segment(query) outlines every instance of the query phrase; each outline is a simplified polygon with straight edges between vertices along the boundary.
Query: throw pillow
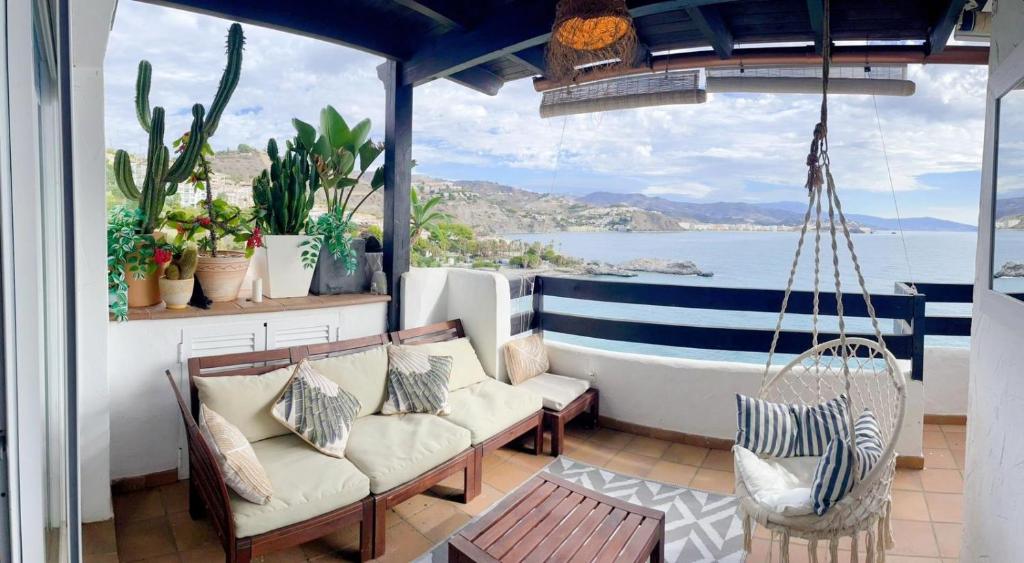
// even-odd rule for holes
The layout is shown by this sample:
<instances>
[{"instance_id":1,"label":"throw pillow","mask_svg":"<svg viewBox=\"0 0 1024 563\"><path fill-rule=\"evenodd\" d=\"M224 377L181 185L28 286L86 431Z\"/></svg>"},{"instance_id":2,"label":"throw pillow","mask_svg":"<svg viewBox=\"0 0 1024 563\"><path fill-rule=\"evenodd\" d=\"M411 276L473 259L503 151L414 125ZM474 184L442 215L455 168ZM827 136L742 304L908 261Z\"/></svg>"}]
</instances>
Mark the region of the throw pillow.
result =
<instances>
[{"instance_id":1,"label":"throw pillow","mask_svg":"<svg viewBox=\"0 0 1024 563\"><path fill-rule=\"evenodd\" d=\"M879 461L883 451L883 443L876 417L869 409L865 409L854 424L855 447L851 447L847 440L840 436L835 437L828 445L818 464L812 486L812 493L815 511L819 516L825 514L831 506L840 500L853 489L854 485L866 476ZM854 460L859 463L859 472L854 476Z\"/></svg>"},{"instance_id":2,"label":"throw pillow","mask_svg":"<svg viewBox=\"0 0 1024 563\"><path fill-rule=\"evenodd\" d=\"M293 375L271 408L271 414L286 427L316 449L327 455L342 459L353 421L361 407L358 399L344 390L336 383L316 371L307 360L302 360L295 368Z\"/></svg>"},{"instance_id":3,"label":"throw pillow","mask_svg":"<svg viewBox=\"0 0 1024 563\"><path fill-rule=\"evenodd\" d=\"M755 453L776 457L791 457L797 434L797 422L792 409L789 405L780 404L737 394L737 424L738 428L735 443Z\"/></svg>"},{"instance_id":4,"label":"throw pillow","mask_svg":"<svg viewBox=\"0 0 1024 563\"><path fill-rule=\"evenodd\" d=\"M812 406L802 405L792 405L793 411L796 418L798 431L792 456L821 456L832 439L837 436L846 436L848 424L848 413L850 406L849 398L844 393L836 398L821 404Z\"/></svg>"},{"instance_id":5,"label":"throw pillow","mask_svg":"<svg viewBox=\"0 0 1024 563\"><path fill-rule=\"evenodd\" d=\"M517 385L535 376L548 371L550 366L543 340L539 334L534 334L525 338L512 340L505 344L505 356L507 373L512 384Z\"/></svg>"},{"instance_id":6,"label":"throw pillow","mask_svg":"<svg viewBox=\"0 0 1024 563\"><path fill-rule=\"evenodd\" d=\"M451 356L432 356L414 346L392 346L388 348L389 360L387 384L387 395L380 414L423 413L446 415L450 413L448 384L453 362Z\"/></svg>"},{"instance_id":7,"label":"throw pillow","mask_svg":"<svg viewBox=\"0 0 1024 563\"><path fill-rule=\"evenodd\" d=\"M215 456L228 487L246 500L261 505L269 503L273 493L272 486L264 469L258 460L252 447L241 431L213 410L201 404L198 423L200 431Z\"/></svg>"}]
</instances>

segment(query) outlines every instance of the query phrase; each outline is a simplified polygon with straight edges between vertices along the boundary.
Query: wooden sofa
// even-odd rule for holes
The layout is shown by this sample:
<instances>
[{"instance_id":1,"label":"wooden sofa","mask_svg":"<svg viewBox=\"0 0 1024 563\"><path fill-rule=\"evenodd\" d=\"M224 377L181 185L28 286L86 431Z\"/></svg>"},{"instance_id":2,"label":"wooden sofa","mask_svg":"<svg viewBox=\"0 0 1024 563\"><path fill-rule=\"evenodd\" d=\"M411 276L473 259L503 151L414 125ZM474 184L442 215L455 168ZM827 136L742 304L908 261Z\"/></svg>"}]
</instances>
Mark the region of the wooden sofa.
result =
<instances>
[{"instance_id":1,"label":"wooden sofa","mask_svg":"<svg viewBox=\"0 0 1024 563\"><path fill-rule=\"evenodd\" d=\"M329 343L297 346L286 349L195 358L188 360L191 411L186 405L172 377L167 375L175 390L187 432L190 468L189 497L190 514L196 519L208 513L223 544L227 560L244 562L262 554L307 542L347 525L360 523L360 559L365 560L385 554L386 518L387 510L408 499L431 488L452 475L463 473L463 502L468 502L480 493L482 486L482 456L526 434L533 434L535 454L539 454L542 446L542 413L540 409L486 439L471 444L467 429L466 448L426 471L386 490L375 491L370 476L365 496L343 507L274 529L251 535L240 534L231 504L251 510L247 503L229 492L212 452L196 425L200 403L199 379L238 376L265 376L306 359L313 361L373 350L392 342L427 343L441 337L439 324L430 327ZM443 323L451 334L443 339L450 340L464 335L460 322ZM311 456L348 463L349 451L343 461L323 456L310 449ZM360 422L358 418L352 428L354 437ZM397 420L401 417L372 416L377 418ZM419 417L446 418L429 415L407 415ZM254 449L262 442L256 441Z\"/></svg>"}]
</instances>

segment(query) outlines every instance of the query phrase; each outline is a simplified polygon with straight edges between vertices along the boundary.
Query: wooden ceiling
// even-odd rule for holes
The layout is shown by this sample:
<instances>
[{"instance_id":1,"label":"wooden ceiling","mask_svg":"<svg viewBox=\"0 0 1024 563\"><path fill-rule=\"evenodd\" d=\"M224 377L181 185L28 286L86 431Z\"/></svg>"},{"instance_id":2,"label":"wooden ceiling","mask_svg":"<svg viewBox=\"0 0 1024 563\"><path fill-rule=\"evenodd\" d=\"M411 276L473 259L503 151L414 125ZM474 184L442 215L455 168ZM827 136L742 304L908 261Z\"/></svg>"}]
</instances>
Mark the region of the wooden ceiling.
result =
<instances>
[{"instance_id":1,"label":"wooden ceiling","mask_svg":"<svg viewBox=\"0 0 1024 563\"><path fill-rule=\"evenodd\" d=\"M416 86L442 77L493 96L506 81L544 75L544 49L554 17L556 0L294 0L142 0L153 3L216 15L227 19L289 31L345 45L402 62L402 82ZM722 59L732 58L735 45L744 45L744 53L760 45L770 49L780 43L805 45L820 52L822 0L627 0L641 41L652 54L681 49L702 49ZM925 56L941 54L967 0L832 0L831 31L833 41L905 42L900 48L916 50Z\"/></svg>"}]
</instances>

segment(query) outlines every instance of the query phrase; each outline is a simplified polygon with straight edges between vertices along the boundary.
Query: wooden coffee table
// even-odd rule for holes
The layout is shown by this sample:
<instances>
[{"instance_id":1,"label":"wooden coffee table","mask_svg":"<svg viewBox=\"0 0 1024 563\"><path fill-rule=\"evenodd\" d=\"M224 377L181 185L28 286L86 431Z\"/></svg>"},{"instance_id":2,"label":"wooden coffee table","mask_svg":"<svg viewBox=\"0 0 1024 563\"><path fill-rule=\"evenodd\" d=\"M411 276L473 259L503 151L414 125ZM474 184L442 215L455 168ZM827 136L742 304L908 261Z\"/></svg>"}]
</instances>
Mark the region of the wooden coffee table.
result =
<instances>
[{"instance_id":1,"label":"wooden coffee table","mask_svg":"<svg viewBox=\"0 0 1024 563\"><path fill-rule=\"evenodd\" d=\"M664 512L631 504L585 488L550 474L540 473L497 504L493 509L452 537L449 543L449 559L451 563L468 562L541 562L548 561L640 563L649 559L653 563L663 562L665 533Z\"/></svg>"}]
</instances>

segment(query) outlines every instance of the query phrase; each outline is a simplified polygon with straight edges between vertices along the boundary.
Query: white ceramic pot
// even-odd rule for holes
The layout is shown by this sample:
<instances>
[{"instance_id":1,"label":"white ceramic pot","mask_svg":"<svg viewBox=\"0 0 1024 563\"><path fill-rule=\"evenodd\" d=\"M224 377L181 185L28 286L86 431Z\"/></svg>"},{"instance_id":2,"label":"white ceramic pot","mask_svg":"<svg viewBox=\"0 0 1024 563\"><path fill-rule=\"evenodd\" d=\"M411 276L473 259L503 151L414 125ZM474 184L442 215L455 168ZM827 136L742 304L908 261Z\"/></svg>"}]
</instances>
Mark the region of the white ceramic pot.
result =
<instances>
[{"instance_id":1,"label":"white ceramic pot","mask_svg":"<svg viewBox=\"0 0 1024 563\"><path fill-rule=\"evenodd\" d=\"M164 277L160 277L159 283L160 294L168 309L186 309L193 293L194 285L194 278L190 278L182 280L171 280Z\"/></svg>"},{"instance_id":2,"label":"white ceramic pot","mask_svg":"<svg viewBox=\"0 0 1024 563\"><path fill-rule=\"evenodd\" d=\"M301 244L314 238L306 235L263 235L263 247L257 249L255 254L256 276L262 278L263 295L273 299L308 296L314 269L304 267L301 256L304 249L308 249Z\"/></svg>"}]
</instances>

